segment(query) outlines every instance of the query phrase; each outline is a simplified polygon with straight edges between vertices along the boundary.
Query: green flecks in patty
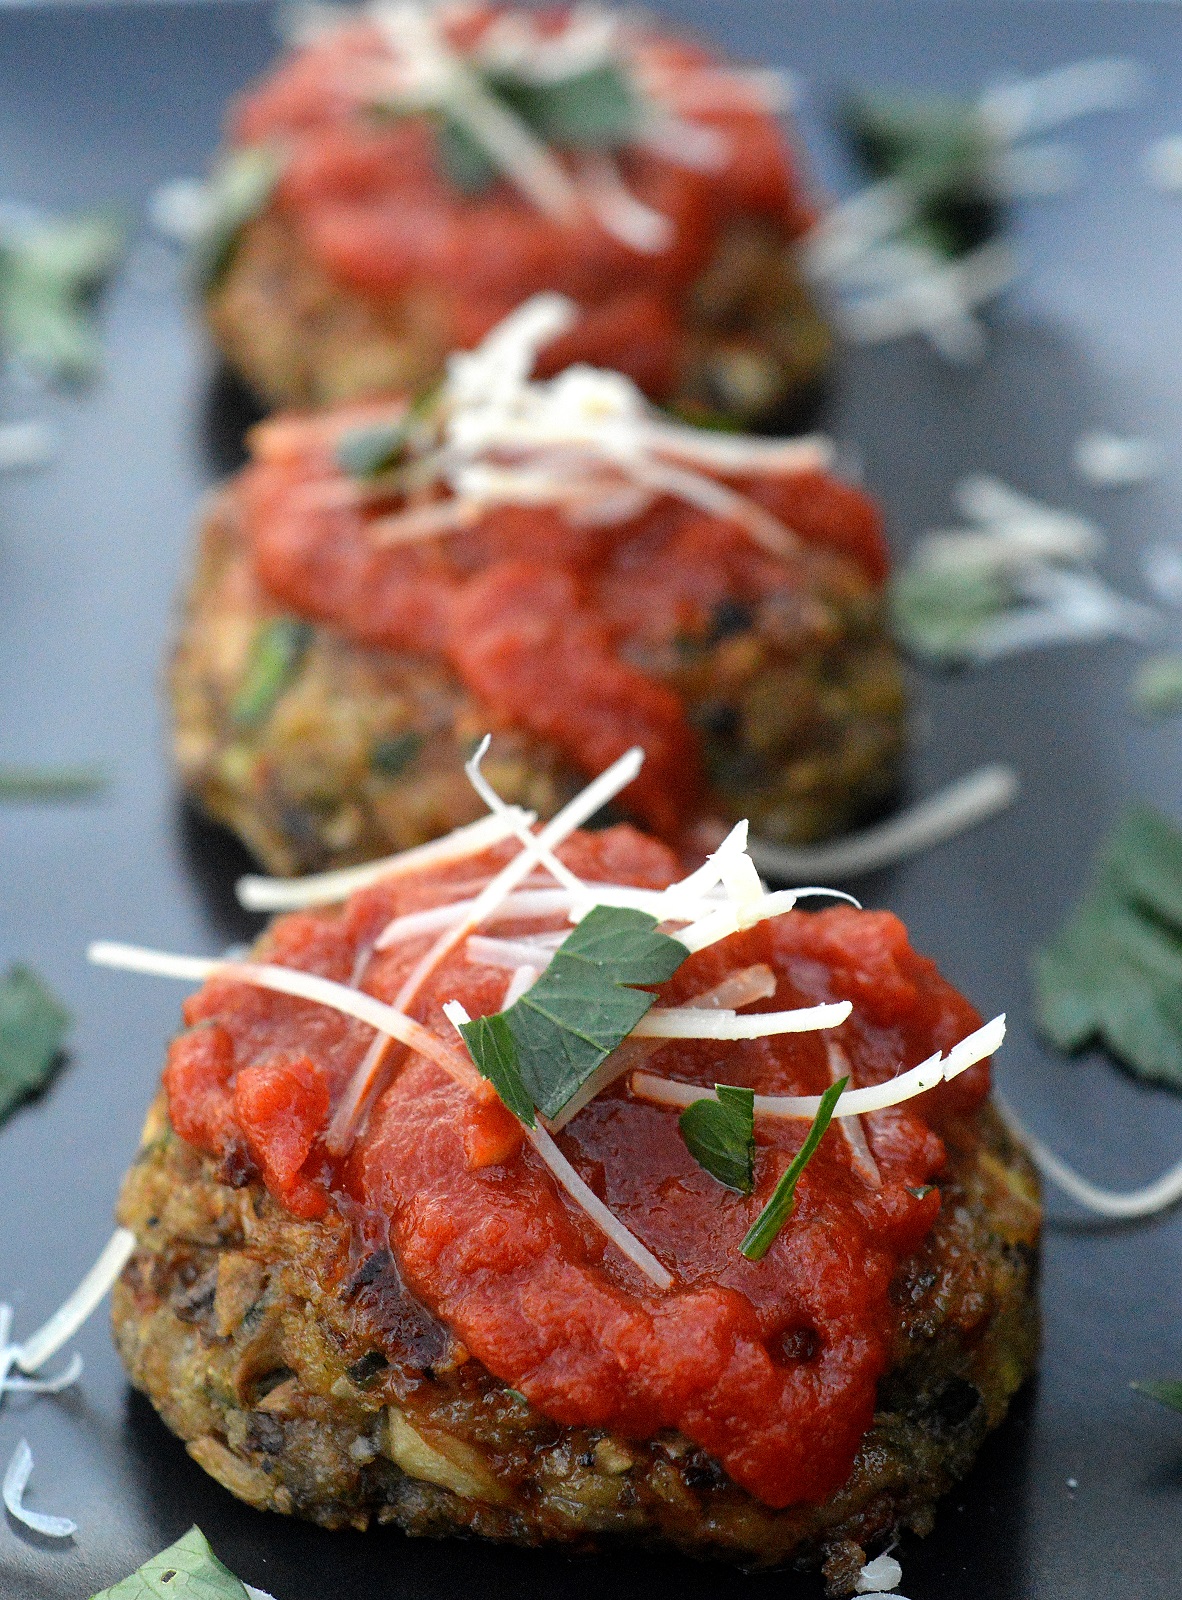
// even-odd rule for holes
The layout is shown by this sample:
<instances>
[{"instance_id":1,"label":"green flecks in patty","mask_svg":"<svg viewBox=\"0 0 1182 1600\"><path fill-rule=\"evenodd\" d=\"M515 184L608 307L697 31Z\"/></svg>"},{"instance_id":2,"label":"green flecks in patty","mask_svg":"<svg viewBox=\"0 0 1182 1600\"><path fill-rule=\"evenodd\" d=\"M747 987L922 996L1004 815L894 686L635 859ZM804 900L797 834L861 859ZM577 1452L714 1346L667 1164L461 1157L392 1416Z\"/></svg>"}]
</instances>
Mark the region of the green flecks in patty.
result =
<instances>
[{"instance_id":1,"label":"green flecks in patty","mask_svg":"<svg viewBox=\"0 0 1182 1600\"><path fill-rule=\"evenodd\" d=\"M267 720L278 700L295 679L314 633L310 624L291 618L277 618L266 622L255 636L245 674L231 707L231 721L240 729L256 729Z\"/></svg>"},{"instance_id":2,"label":"green flecks in patty","mask_svg":"<svg viewBox=\"0 0 1182 1600\"><path fill-rule=\"evenodd\" d=\"M400 734L377 742L371 753L371 768L376 775L386 779L393 779L402 776L418 757L424 745L423 735L415 730L407 730Z\"/></svg>"}]
</instances>

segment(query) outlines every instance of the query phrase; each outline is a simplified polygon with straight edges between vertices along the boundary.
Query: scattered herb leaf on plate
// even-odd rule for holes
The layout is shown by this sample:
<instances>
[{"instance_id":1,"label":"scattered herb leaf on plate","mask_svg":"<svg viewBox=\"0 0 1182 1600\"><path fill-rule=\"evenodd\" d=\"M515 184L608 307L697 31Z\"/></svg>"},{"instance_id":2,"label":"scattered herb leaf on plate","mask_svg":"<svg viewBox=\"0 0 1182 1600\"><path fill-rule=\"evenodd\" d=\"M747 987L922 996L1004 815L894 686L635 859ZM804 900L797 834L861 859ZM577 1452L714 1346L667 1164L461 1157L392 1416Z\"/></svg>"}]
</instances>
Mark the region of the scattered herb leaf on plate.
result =
<instances>
[{"instance_id":1,"label":"scattered herb leaf on plate","mask_svg":"<svg viewBox=\"0 0 1182 1600\"><path fill-rule=\"evenodd\" d=\"M95 766L48 768L0 766L0 801L28 802L83 799L99 793L107 787L108 779L102 768Z\"/></svg>"},{"instance_id":2,"label":"scattered herb leaf on plate","mask_svg":"<svg viewBox=\"0 0 1182 1600\"><path fill-rule=\"evenodd\" d=\"M135 1572L113 1586L93 1596L91 1600L249 1600L249 1592L246 1585L231 1573L217 1557L200 1529L194 1526L176 1542L146 1562Z\"/></svg>"},{"instance_id":3,"label":"scattered herb leaf on plate","mask_svg":"<svg viewBox=\"0 0 1182 1600\"><path fill-rule=\"evenodd\" d=\"M532 1126L534 1106L548 1117L556 1116L608 1055L621 1043L653 1005L655 996L635 985L656 985L672 976L688 956L684 945L656 931L656 918L635 909L596 905L565 939L536 983L506 1011L496 1014L505 1024L493 1032L468 1023L462 1030L476 1065L505 1098L495 1074L507 1079L507 1064L513 1068L530 1103L530 1116L520 1118ZM519 1117L522 1112L505 1100Z\"/></svg>"},{"instance_id":4,"label":"scattered herb leaf on plate","mask_svg":"<svg viewBox=\"0 0 1182 1600\"><path fill-rule=\"evenodd\" d=\"M1101 853L1094 886L1079 904L1055 939L1036 955L1034 965L1036 1017L1041 1030L1059 1049L1074 1051L1096 1038L1139 1076L1182 1089L1182 830L1150 806L1138 805L1128 810Z\"/></svg>"},{"instance_id":5,"label":"scattered herb leaf on plate","mask_svg":"<svg viewBox=\"0 0 1182 1600\"><path fill-rule=\"evenodd\" d=\"M335 454L337 464L344 473L357 480L366 481L390 471L401 463L406 452L411 432L412 414L410 410L395 421L375 423L349 430L337 443Z\"/></svg>"},{"instance_id":6,"label":"scattered herb leaf on plate","mask_svg":"<svg viewBox=\"0 0 1182 1600\"><path fill-rule=\"evenodd\" d=\"M796 1187L830 1123L835 1105L848 1083L848 1077L843 1077L830 1086L822 1096L820 1105L800 1150L783 1173L766 1205L743 1239L740 1249L743 1255L753 1261L761 1260L794 1210Z\"/></svg>"},{"instance_id":7,"label":"scattered herb leaf on plate","mask_svg":"<svg viewBox=\"0 0 1182 1600\"><path fill-rule=\"evenodd\" d=\"M1152 720L1168 718L1182 714L1182 656L1167 653L1152 656L1142 663L1135 675L1131 687L1131 696L1135 710L1144 718Z\"/></svg>"},{"instance_id":8,"label":"scattered herb leaf on plate","mask_svg":"<svg viewBox=\"0 0 1182 1600\"><path fill-rule=\"evenodd\" d=\"M679 1119L679 1128L685 1144L700 1166L726 1186L746 1194L751 1193L754 1185L754 1090L716 1083L715 1088L716 1099L704 1098L687 1107Z\"/></svg>"},{"instance_id":9,"label":"scattered herb leaf on plate","mask_svg":"<svg viewBox=\"0 0 1182 1600\"><path fill-rule=\"evenodd\" d=\"M0 981L0 1121L16 1106L44 1086L51 1077L71 1021L70 1015L39 977L27 966L15 964Z\"/></svg>"},{"instance_id":10,"label":"scattered herb leaf on plate","mask_svg":"<svg viewBox=\"0 0 1182 1600\"><path fill-rule=\"evenodd\" d=\"M0 340L5 356L52 380L83 381L93 376L99 365L100 343L93 316L93 302L124 254L125 229L113 213L68 218L37 220L0 230Z\"/></svg>"},{"instance_id":11,"label":"scattered herb leaf on plate","mask_svg":"<svg viewBox=\"0 0 1182 1600\"><path fill-rule=\"evenodd\" d=\"M1178 1412L1182 1412L1182 1381L1175 1380L1159 1381L1154 1379L1132 1382L1131 1388Z\"/></svg>"}]
</instances>

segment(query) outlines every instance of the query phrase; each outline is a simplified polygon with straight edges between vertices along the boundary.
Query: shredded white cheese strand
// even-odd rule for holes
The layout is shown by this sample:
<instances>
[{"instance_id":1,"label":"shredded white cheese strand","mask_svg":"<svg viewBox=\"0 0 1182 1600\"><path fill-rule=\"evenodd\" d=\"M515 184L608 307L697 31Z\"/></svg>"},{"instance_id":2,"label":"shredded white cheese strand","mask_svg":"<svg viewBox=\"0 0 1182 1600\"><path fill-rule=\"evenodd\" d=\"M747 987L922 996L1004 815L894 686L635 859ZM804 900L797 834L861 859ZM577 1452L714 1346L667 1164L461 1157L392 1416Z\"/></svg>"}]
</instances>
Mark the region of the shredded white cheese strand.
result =
<instances>
[{"instance_id":1,"label":"shredded white cheese strand","mask_svg":"<svg viewBox=\"0 0 1182 1600\"><path fill-rule=\"evenodd\" d=\"M69 1340L87 1320L113 1286L135 1249L135 1235L128 1229L120 1227L114 1232L98 1258L69 1297L47 1321L15 1350L15 1364L26 1374L33 1374Z\"/></svg>"},{"instance_id":2,"label":"shredded white cheese strand","mask_svg":"<svg viewBox=\"0 0 1182 1600\"><path fill-rule=\"evenodd\" d=\"M564 1156L552 1137L539 1122L533 1129L523 1126L523 1133L559 1183L596 1224L610 1241L662 1291L671 1287L673 1280L671 1275L654 1255L628 1230L578 1174ZM445 1007L445 1013L458 1031L461 1024L471 1021L467 1012L459 1001L449 1001Z\"/></svg>"},{"instance_id":3,"label":"shredded white cheese strand","mask_svg":"<svg viewBox=\"0 0 1182 1600\"><path fill-rule=\"evenodd\" d=\"M809 877L843 879L890 866L928 850L992 818L1013 803L1019 791L1019 776L1008 766L991 763L955 781L945 789L873 827L830 844L813 847L789 847L753 839L749 851L758 868L777 878Z\"/></svg>"},{"instance_id":4,"label":"shredded white cheese strand","mask_svg":"<svg viewBox=\"0 0 1182 1600\"><path fill-rule=\"evenodd\" d=\"M276 965L187 957L101 940L88 947L88 959L98 965L199 983L216 977L291 996L334 1009L365 1024L431 1059L459 1083L469 1088L483 1083L466 1059L443 1040L401 1010L359 990L303 970Z\"/></svg>"},{"instance_id":5,"label":"shredded white cheese strand","mask_svg":"<svg viewBox=\"0 0 1182 1600\"><path fill-rule=\"evenodd\" d=\"M429 869L480 854L515 834L517 827L532 825L537 814L507 805L502 812L484 817L431 842L370 863L296 879L287 879L248 875L237 881L237 897L244 908L254 911L284 911L339 903L355 892L385 879Z\"/></svg>"},{"instance_id":6,"label":"shredded white cheese strand","mask_svg":"<svg viewBox=\"0 0 1182 1600\"><path fill-rule=\"evenodd\" d=\"M790 1010L741 1016L732 1010L724 1009L705 1011L689 1005L673 1008L652 1008L633 1029L630 1038L747 1040L837 1027L847 1019L853 1008L849 1001Z\"/></svg>"},{"instance_id":7,"label":"shredded white cheese strand","mask_svg":"<svg viewBox=\"0 0 1182 1600\"><path fill-rule=\"evenodd\" d=\"M995 1093L995 1103L1012 1134L1025 1145L1039 1172L1086 1209L1099 1216L1117 1220L1131 1220L1148 1217L1168 1209L1182 1200L1182 1161L1148 1185L1131 1191L1115 1191L1104 1188L1082 1177L1025 1127L1007 1102Z\"/></svg>"},{"instance_id":8,"label":"shredded white cheese strand","mask_svg":"<svg viewBox=\"0 0 1182 1600\"><path fill-rule=\"evenodd\" d=\"M900 1104L958 1076L962 1071L997 1052L1005 1036L1004 1013L974 1032L950 1050L945 1058L939 1051L914 1068L880 1085L844 1091L833 1109L834 1118L858 1116ZM631 1090L639 1099L682 1108L699 1100L718 1098L710 1089L637 1070L630 1079ZM758 1115L813 1120L821 1106L821 1095L780 1096L755 1095L754 1108Z\"/></svg>"},{"instance_id":9,"label":"shredded white cheese strand","mask_svg":"<svg viewBox=\"0 0 1182 1600\"><path fill-rule=\"evenodd\" d=\"M859 1117L847 1117L840 1120L838 1125L845 1140L854 1166L873 1189L880 1189L882 1183L881 1174L868 1143ZM852 1075L851 1065L845 1052L836 1040L828 1039L826 1043L826 1054L831 1084Z\"/></svg>"},{"instance_id":10,"label":"shredded white cheese strand","mask_svg":"<svg viewBox=\"0 0 1182 1600\"><path fill-rule=\"evenodd\" d=\"M23 1506L23 1496L33 1469L33 1457L27 1441L22 1438L16 1448L4 1475L2 1493L4 1505L13 1517L37 1533L50 1538L70 1538L77 1532L77 1524L68 1518L37 1512Z\"/></svg>"}]
</instances>

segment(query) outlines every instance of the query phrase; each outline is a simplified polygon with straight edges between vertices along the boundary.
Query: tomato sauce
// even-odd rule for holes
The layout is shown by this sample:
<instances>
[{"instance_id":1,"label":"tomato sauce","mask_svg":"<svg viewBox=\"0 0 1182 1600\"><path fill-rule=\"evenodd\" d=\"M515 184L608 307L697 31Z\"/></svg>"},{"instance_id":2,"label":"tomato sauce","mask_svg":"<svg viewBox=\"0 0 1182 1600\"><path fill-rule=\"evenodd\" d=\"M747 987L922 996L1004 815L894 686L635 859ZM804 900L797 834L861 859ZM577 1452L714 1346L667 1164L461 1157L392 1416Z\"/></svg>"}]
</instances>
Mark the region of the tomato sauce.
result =
<instances>
[{"instance_id":1,"label":"tomato sauce","mask_svg":"<svg viewBox=\"0 0 1182 1600\"><path fill-rule=\"evenodd\" d=\"M551 371L577 360L625 371L651 393L668 392L681 346L686 297L735 217L766 223L789 240L803 233L814 216L776 119L740 94L729 107L692 111L692 121L719 137L719 160L706 170L681 164L639 143L620 152L621 178L633 196L669 220L669 245L653 254L636 250L605 230L585 204L570 221L552 218L505 180L476 195L464 194L441 172L435 128L427 117L378 114L374 85L392 59L377 27L365 22L340 28L289 56L269 78L238 101L228 132L233 145L280 144L286 165L274 203L275 213L331 282L378 305L401 305L444 318L443 348L470 348L527 296L543 288L567 293L586 314L549 355ZM639 72L673 79L715 64L708 52L633 25L626 47ZM445 23L451 44L462 52L470 48L501 12L500 8L464 7ZM548 26L561 28L563 13L554 12Z\"/></svg>"},{"instance_id":2,"label":"tomato sauce","mask_svg":"<svg viewBox=\"0 0 1182 1600\"><path fill-rule=\"evenodd\" d=\"M887 1290L902 1260L920 1244L939 1212L940 1192L923 1188L944 1166L941 1120L972 1112L988 1091L987 1063L907 1104L864 1117L863 1127L883 1182L871 1187L834 1122L798 1184L796 1209L761 1262L747 1262L738 1245L808 1130L805 1121L757 1120L756 1192L748 1197L727 1190L698 1167L679 1136L676 1111L634 1100L623 1078L599 1096L557 1136L565 1155L620 1219L673 1273L673 1287L659 1293L562 1192L499 1101L478 1098L425 1057L401 1053L347 1161L331 1164L322 1143L329 1115L373 1038L369 1029L329 1009L219 978L185 1004L186 1033L173 1043L165 1075L171 1118L181 1136L214 1156L253 1164L273 1194L298 1217L317 1217L338 1203L350 1221L386 1238L407 1284L491 1372L560 1423L601 1427L640 1439L674 1427L716 1457L733 1479L769 1506L822 1501L844 1482L874 1411L876 1384L887 1368L897 1317ZM765 1093L820 1093L829 1083L824 1038L841 1042L857 1087L885 1081L978 1027L978 1015L911 946L895 916L840 907L811 914L791 912L690 957L659 996L677 1004L751 963L767 962L778 979L768 1010L849 998L854 1012L838 1030L753 1041L653 1043L645 1068L694 1082L743 1084ZM259 957L346 982L391 916L467 895L513 853L505 846L476 860L376 884L337 909L284 916L272 924ZM571 839L560 854L585 879L661 887L678 875L673 854L625 826ZM508 973L468 960L461 948L438 970L412 1008L425 1025L454 1042L441 1005L458 998L473 1016L500 1009ZM361 987L388 1002L429 942L429 935L369 955ZM563 926L557 918L496 922L497 934Z\"/></svg>"},{"instance_id":3,"label":"tomato sauce","mask_svg":"<svg viewBox=\"0 0 1182 1600\"><path fill-rule=\"evenodd\" d=\"M867 495L818 470L727 479L798 535L799 553L787 558L768 553L742 526L661 496L641 514L607 526L579 526L551 506L488 508L471 529L408 543L383 543L378 523L392 503L341 504L348 483L334 461L330 425L287 419L257 430L254 458L231 491L259 581L279 605L342 631L359 644L444 657L485 711L489 728L522 727L553 743L589 778L636 744L646 749L645 767L624 798L629 810L655 832L673 841L705 809L706 789L697 736L682 699L651 667L676 655L681 638L705 636L722 602L772 608L791 633L802 608L879 588L887 568L880 513ZM374 413L359 407L340 416L361 418Z\"/></svg>"}]
</instances>

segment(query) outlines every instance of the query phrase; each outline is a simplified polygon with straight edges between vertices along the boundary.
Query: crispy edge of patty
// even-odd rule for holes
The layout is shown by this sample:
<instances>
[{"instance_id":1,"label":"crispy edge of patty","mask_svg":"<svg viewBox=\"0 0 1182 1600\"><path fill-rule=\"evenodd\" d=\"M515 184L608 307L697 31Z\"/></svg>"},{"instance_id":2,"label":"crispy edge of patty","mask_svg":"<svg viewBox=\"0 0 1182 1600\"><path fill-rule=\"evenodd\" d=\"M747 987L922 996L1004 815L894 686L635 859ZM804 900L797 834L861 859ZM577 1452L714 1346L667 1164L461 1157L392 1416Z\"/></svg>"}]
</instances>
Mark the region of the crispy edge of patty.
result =
<instances>
[{"instance_id":1,"label":"crispy edge of patty","mask_svg":"<svg viewBox=\"0 0 1182 1600\"><path fill-rule=\"evenodd\" d=\"M137 1248L112 1298L115 1340L130 1377L204 1470L246 1503L336 1527L391 1523L416 1536L474 1535L503 1542L584 1550L638 1544L756 1567L822 1565L831 1595L851 1593L867 1548L906 1527L923 1534L933 1526L935 1503L964 1472L1034 1366L1038 1341L1037 1275L1040 1210L1035 1172L990 1106L944 1130L949 1156L940 1215L924 1246L902 1265L890 1289L899 1317L892 1367L879 1385L878 1408L847 1483L824 1505L770 1509L737 1486L707 1454L674 1431L643 1441L553 1423L489 1372L407 1291L387 1250L362 1255L339 1215L309 1223L290 1217L245 1170L220 1168L174 1134L162 1093L149 1112L139 1153L124 1182L117 1215L136 1234Z\"/></svg>"},{"instance_id":2,"label":"crispy edge of patty","mask_svg":"<svg viewBox=\"0 0 1182 1600\"><path fill-rule=\"evenodd\" d=\"M451 346L450 293L427 285L397 297L380 298L349 290L329 277L304 247L297 229L272 207L240 229L227 264L205 294L206 321L224 358L264 405L274 408L330 404L370 396L419 391L441 377ZM831 356L832 339L798 268L795 247L775 230L755 220L739 218L722 232L711 260L688 293L684 310L684 341L674 393L657 397L675 410L752 426L787 427L800 421L814 403Z\"/></svg>"},{"instance_id":3,"label":"crispy edge of patty","mask_svg":"<svg viewBox=\"0 0 1182 1600\"><path fill-rule=\"evenodd\" d=\"M260 722L241 726L234 715L256 639L277 613L252 578L230 490L213 498L202 525L196 572L185 599L170 673L175 761L183 784L208 813L237 833L271 872L290 874L364 861L427 841L477 817L483 810L462 769L477 740L492 726L493 742L483 771L505 799L550 817L586 781L551 740L498 723L440 659L359 646L327 626L311 629L297 667ZM681 694L697 727L714 792L709 804L719 822L749 818L754 834L781 842L803 843L847 828L887 804L897 788L904 738L905 697L898 657L886 634L882 597L846 562L834 557L827 593L804 591L753 615L727 606L701 639L679 639L663 656L635 663ZM376 751L404 754L394 769L380 767Z\"/></svg>"}]
</instances>

